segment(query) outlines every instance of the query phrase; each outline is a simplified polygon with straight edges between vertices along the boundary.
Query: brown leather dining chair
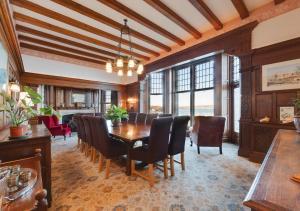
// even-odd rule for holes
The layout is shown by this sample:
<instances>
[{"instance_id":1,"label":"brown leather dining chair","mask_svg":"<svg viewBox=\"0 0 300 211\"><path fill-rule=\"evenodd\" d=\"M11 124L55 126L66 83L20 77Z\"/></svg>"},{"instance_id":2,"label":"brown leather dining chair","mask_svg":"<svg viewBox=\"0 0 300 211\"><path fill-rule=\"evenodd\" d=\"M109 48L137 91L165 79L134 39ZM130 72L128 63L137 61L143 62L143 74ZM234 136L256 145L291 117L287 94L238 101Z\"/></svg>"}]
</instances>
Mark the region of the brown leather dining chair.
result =
<instances>
[{"instance_id":1,"label":"brown leather dining chair","mask_svg":"<svg viewBox=\"0 0 300 211\"><path fill-rule=\"evenodd\" d=\"M146 122L147 114L145 113L138 113L137 116L136 123L139 124L145 124Z\"/></svg>"},{"instance_id":2,"label":"brown leather dining chair","mask_svg":"<svg viewBox=\"0 0 300 211\"><path fill-rule=\"evenodd\" d=\"M85 132L84 124L83 122L82 115L76 115L78 120L78 130L77 132L79 136L81 144L79 145L81 145L80 148L81 152L85 152L87 145L86 137Z\"/></svg>"},{"instance_id":3,"label":"brown leather dining chair","mask_svg":"<svg viewBox=\"0 0 300 211\"><path fill-rule=\"evenodd\" d=\"M150 132L149 140L149 144L134 148L129 151L129 157L131 161L131 171L132 175L136 175L141 177L149 181L150 186L153 186L155 181L154 178L153 169L154 163L160 161L164 161L164 175L166 179L168 176L167 158L168 154L168 145L169 139L170 129L173 119L171 118L161 118L159 119L154 119L152 122ZM148 177L142 174L135 170L135 161L138 160L148 164Z\"/></svg>"},{"instance_id":4,"label":"brown leather dining chair","mask_svg":"<svg viewBox=\"0 0 300 211\"><path fill-rule=\"evenodd\" d=\"M158 118L165 117L172 117L174 115L170 114L160 114L159 113Z\"/></svg>"},{"instance_id":5,"label":"brown leather dining chair","mask_svg":"<svg viewBox=\"0 0 300 211\"><path fill-rule=\"evenodd\" d=\"M156 113L150 113L152 114L147 114L146 121L146 123L147 125L151 125L153 119L157 118L158 116L158 114Z\"/></svg>"},{"instance_id":6,"label":"brown leather dining chair","mask_svg":"<svg viewBox=\"0 0 300 211\"><path fill-rule=\"evenodd\" d=\"M91 156L91 161L92 159L92 150L93 152L92 147L93 149L92 137L91 133L92 133L89 121L89 118L93 117L91 116L87 116L83 115L82 118L85 131L85 135L87 146L85 148L85 154L87 157Z\"/></svg>"},{"instance_id":7,"label":"brown leather dining chair","mask_svg":"<svg viewBox=\"0 0 300 211\"><path fill-rule=\"evenodd\" d=\"M73 119L72 117L74 124L75 122L77 135L78 141L78 147L79 149L81 145L82 135L81 137L81 133L80 129L81 130L80 126L81 126L79 122L79 117L80 119L79 115L78 116L77 114L73 115Z\"/></svg>"},{"instance_id":8,"label":"brown leather dining chair","mask_svg":"<svg viewBox=\"0 0 300 211\"><path fill-rule=\"evenodd\" d=\"M170 162L171 176L174 176L174 161L180 163L181 165L182 170L185 170L185 163L184 158L185 144L187 128L188 123L191 117L187 116L177 116L179 117L175 117L173 121L171 135L169 144L168 149L168 153L170 157ZM180 162L174 160L173 156L177 154L181 154L181 158Z\"/></svg>"},{"instance_id":9,"label":"brown leather dining chair","mask_svg":"<svg viewBox=\"0 0 300 211\"><path fill-rule=\"evenodd\" d=\"M95 148L99 153L99 172L101 172L103 167L104 157L106 158L106 167L105 176L106 180L109 176L110 172L110 167L111 159L127 154L127 149L125 144L119 140L115 139L114 139L109 135L107 126L106 121L104 118L100 117L93 117L93 122L92 131L94 139L95 139L94 144Z\"/></svg>"},{"instance_id":10,"label":"brown leather dining chair","mask_svg":"<svg viewBox=\"0 0 300 211\"><path fill-rule=\"evenodd\" d=\"M195 117L194 118L194 124L192 130L190 134L191 141L195 143L197 146L198 154L200 154L200 146L205 147L219 147L220 154L222 154L222 141L226 119L224 117L210 116L197 116Z\"/></svg>"},{"instance_id":11,"label":"brown leather dining chair","mask_svg":"<svg viewBox=\"0 0 300 211\"><path fill-rule=\"evenodd\" d=\"M135 124L136 123L137 113L135 112L129 112L128 115L128 123Z\"/></svg>"}]
</instances>

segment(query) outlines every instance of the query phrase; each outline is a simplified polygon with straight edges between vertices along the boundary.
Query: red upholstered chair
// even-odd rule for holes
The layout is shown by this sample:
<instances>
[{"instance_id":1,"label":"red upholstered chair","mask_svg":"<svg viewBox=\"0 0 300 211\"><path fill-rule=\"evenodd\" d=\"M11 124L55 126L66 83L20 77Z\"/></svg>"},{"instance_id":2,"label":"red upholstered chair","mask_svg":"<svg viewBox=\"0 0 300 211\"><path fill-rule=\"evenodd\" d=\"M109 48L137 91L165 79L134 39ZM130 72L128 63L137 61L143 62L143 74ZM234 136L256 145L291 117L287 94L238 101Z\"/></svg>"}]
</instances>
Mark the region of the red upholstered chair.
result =
<instances>
[{"instance_id":1,"label":"red upholstered chair","mask_svg":"<svg viewBox=\"0 0 300 211\"><path fill-rule=\"evenodd\" d=\"M43 122L50 132L53 137L61 135L64 136L65 141L66 139L66 135L70 135L71 137L71 128L69 128L67 124L59 124L59 119L54 115L50 116L39 116L39 122Z\"/></svg>"},{"instance_id":2,"label":"red upholstered chair","mask_svg":"<svg viewBox=\"0 0 300 211\"><path fill-rule=\"evenodd\" d=\"M222 140L224 131L225 121L226 120L224 117L210 116L195 116L194 119L194 123L190 136L192 142L190 143L194 142L197 146L198 152L199 155L200 153L200 146L203 147L219 147L220 154L222 154Z\"/></svg>"}]
</instances>

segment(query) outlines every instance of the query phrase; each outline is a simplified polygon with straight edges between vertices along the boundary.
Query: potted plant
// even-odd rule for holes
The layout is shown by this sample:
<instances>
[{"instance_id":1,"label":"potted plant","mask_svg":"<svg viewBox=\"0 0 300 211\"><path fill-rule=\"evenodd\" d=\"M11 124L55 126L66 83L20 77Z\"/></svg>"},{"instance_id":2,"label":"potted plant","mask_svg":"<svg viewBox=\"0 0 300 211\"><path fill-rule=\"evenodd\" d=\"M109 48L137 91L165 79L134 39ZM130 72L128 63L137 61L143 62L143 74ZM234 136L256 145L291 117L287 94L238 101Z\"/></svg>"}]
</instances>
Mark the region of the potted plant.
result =
<instances>
[{"instance_id":1,"label":"potted plant","mask_svg":"<svg viewBox=\"0 0 300 211\"><path fill-rule=\"evenodd\" d=\"M128 114L126 110L126 109L119 107L115 105L112 105L107 111L106 118L110 120L111 120L113 128L114 127L120 126L119 125L121 121L121 119L128 118Z\"/></svg>"},{"instance_id":2,"label":"potted plant","mask_svg":"<svg viewBox=\"0 0 300 211\"><path fill-rule=\"evenodd\" d=\"M5 103L1 106L1 110L4 110L6 113L11 122L10 125L10 137L18 137L22 136L24 132L24 128L22 125L22 123L26 122L28 119L36 115L37 115L37 111L31 107L31 106L25 98L17 101L17 100L6 93L0 93L4 98L5 99Z\"/></svg>"},{"instance_id":3,"label":"potted plant","mask_svg":"<svg viewBox=\"0 0 300 211\"><path fill-rule=\"evenodd\" d=\"M300 99L298 98L293 100L294 104L294 105L296 109L296 115L294 117L294 124L296 129L299 134L300 132Z\"/></svg>"},{"instance_id":4,"label":"potted plant","mask_svg":"<svg viewBox=\"0 0 300 211\"><path fill-rule=\"evenodd\" d=\"M44 103L42 108L39 108L38 113L39 114L29 119L29 123L32 124L38 124L38 115L45 115L46 116L56 115L59 119L60 118L60 114L51 106L49 106L45 104ZM42 104L42 96L35 91L29 87L25 86L23 89L28 95L28 99L29 97L32 102L32 104L36 105L38 104Z\"/></svg>"}]
</instances>

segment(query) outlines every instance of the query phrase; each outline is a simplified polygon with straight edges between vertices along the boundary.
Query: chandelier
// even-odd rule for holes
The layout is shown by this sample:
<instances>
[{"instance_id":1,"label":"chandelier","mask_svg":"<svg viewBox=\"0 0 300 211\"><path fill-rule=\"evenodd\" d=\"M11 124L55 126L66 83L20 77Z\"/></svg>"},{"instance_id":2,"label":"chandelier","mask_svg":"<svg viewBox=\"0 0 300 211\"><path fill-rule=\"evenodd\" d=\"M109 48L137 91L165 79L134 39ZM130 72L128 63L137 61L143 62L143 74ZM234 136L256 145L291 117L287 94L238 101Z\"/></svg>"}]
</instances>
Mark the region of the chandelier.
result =
<instances>
[{"instance_id":1,"label":"chandelier","mask_svg":"<svg viewBox=\"0 0 300 211\"><path fill-rule=\"evenodd\" d=\"M125 71L128 77L133 76L133 71L136 71L137 74L142 74L144 68L143 64L139 62L133 57L132 52L132 47L130 29L128 25L127 24L127 19L124 19L124 26L120 29L121 34L120 36L120 40L118 44L118 56L112 62L111 60L107 61L106 66L106 72L110 73L115 72L117 72L118 76L123 76ZM130 54L127 56L123 56L121 55L121 51L123 36L127 34L129 46L129 50Z\"/></svg>"}]
</instances>

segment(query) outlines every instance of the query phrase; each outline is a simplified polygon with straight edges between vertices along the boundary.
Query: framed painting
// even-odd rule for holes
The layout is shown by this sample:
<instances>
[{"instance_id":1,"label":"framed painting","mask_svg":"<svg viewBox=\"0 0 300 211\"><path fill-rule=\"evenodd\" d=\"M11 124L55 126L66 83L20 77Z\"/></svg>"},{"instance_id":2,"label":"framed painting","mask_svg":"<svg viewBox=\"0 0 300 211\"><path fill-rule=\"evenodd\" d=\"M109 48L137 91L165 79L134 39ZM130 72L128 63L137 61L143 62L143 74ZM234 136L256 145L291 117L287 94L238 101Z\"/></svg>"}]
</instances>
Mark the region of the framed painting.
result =
<instances>
[{"instance_id":1,"label":"framed painting","mask_svg":"<svg viewBox=\"0 0 300 211\"><path fill-rule=\"evenodd\" d=\"M282 62L276 63L262 66L262 91L288 90L291 89L300 89L300 59L295 59L297 60L293 60Z\"/></svg>"}]
</instances>

